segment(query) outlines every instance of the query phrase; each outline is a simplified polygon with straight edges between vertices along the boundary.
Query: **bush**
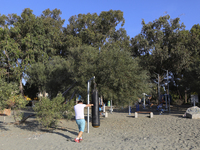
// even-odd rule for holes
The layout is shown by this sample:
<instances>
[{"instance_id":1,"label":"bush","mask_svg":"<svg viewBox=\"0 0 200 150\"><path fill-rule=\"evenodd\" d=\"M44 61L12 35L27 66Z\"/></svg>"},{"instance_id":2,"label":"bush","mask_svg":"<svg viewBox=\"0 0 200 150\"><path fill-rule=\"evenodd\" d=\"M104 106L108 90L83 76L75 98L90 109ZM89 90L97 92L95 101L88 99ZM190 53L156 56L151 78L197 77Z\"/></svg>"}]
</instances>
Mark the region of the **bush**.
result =
<instances>
[{"instance_id":1,"label":"bush","mask_svg":"<svg viewBox=\"0 0 200 150\"><path fill-rule=\"evenodd\" d=\"M35 105L34 109L37 113L36 115L39 122L42 126L46 128L53 127L57 127L58 120L62 118L63 118L63 113L67 110L69 112L74 108L70 106L73 104L71 103L63 104L64 100L64 97L62 97L62 94L58 94L58 96L51 100L48 98L41 98L41 100Z\"/></svg>"},{"instance_id":2,"label":"bush","mask_svg":"<svg viewBox=\"0 0 200 150\"><path fill-rule=\"evenodd\" d=\"M20 95L19 89L17 84L15 83L11 83L13 82L9 83L5 82L1 77L0 79L0 110L1 110L5 109L10 108L14 110L14 116L15 121L17 121L16 118L20 117L22 114L17 112L17 114L15 111L19 111L17 110L24 108L28 102L24 99L22 95ZM18 115L19 113L19 116Z\"/></svg>"}]
</instances>

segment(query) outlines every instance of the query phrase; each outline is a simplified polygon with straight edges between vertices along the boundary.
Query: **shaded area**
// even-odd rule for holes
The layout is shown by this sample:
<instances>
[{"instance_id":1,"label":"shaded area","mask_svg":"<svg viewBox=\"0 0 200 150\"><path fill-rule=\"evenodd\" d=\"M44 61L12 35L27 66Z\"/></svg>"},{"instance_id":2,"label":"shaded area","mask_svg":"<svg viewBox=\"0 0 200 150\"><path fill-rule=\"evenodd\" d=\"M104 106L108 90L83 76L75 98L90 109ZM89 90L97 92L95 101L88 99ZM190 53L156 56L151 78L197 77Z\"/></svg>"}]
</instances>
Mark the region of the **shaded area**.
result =
<instances>
[{"instance_id":1,"label":"shaded area","mask_svg":"<svg viewBox=\"0 0 200 150\"><path fill-rule=\"evenodd\" d=\"M0 131L6 131L10 129L6 128L4 122L0 121Z\"/></svg>"},{"instance_id":2,"label":"shaded area","mask_svg":"<svg viewBox=\"0 0 200 150\"><path fill-rule=\"evenodd\" d=\"M40 131L41 128L37 120L33 120L29 121L26 121L25 123L18 125L15 126L17 127L24 130L33 131Z\"/></svg>"}]
</instances>

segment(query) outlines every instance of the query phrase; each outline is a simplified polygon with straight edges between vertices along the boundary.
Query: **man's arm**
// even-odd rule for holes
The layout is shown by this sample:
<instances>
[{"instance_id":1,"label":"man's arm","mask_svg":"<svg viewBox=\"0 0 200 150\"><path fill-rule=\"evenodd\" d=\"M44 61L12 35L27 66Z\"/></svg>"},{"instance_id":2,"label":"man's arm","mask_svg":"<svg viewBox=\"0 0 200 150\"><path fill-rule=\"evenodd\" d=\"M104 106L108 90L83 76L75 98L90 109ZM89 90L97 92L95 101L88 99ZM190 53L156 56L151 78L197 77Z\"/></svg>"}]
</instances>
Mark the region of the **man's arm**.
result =
<instances>
[{"instance_id":1,"label":"man's arm","mask_svg":"<svg viewBox=\"0 0 200 150\"><path fill-rule=\"evenodd\" d=\"M93 104L88 104L84 107L88 107L93 106Z\"/></svg>"}]
</instances>

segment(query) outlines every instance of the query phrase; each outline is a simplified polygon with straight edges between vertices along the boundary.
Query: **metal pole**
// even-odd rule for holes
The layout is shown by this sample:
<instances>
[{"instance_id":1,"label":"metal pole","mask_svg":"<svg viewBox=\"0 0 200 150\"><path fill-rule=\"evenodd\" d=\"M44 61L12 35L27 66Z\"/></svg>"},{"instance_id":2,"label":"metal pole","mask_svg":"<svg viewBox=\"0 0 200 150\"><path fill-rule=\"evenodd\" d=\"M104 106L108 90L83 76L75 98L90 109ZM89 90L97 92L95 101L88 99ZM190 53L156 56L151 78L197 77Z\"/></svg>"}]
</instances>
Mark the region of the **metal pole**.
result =
<instances>
[{"instance_id":1,"label":"metal pole","mask_svg":"<svg viewBox=\"0 0 200 150\"><path fill-rule=\"evenodd\" d=\"M166 104L165 109L169 108L167 106L167 94L165 94L165 100Z\"/></svg>"},{"instance_id":2,"label":"metal pole","mask_svg":"<svg viewBox=\"0 0 200 150\"><path fill-rule=\"evenodd\" d=\"M158 75L158 101L160 101L160 87L159 80L160 80L159 77L159 73Z\"/></svg>"},{"instance_id":3,"label":"metal pole","mask_svg":"<svg viewBox=\"0 0 200 150\"><path fill-rule=\"evenodd\" d=\"M87 109L87 133L89 133L89 106ZM89 92L90 84L89 86L91 79L92 81L95 77L95 76L89 80L88 81L88 91L87 89L88 93L88 99L87 104L89 104Z\"/></svg>"},{"instance_id":4,"label":"metal pole","mask_svg":"<svg viewBox=\"0 0 200 150\"><path fill-rule=\"evenodd\" d=\"M89 133L89 106L87 109L87 133ZM89 104L89 82L91 81L88 81L88 99L87 104Z\"/></svg>"},{"instance_id":5,"label":"metal pole","mask_svg":"<svg viewBox=\"0 0 200 150\"><path fill-rule=\"evenodd\" d=\"M167 78L168 90L168 95L169 93L169 89L168 76L168 69L167 71Z\"/></svg>"},{"instance_id":6,"label":"metal pole","mask_svg":"<svg viewBox=\"0 0 200 150\"><path fill-rule=\"evenodd\" d=\"M111 100L111 106L110 111L112 115L112 98Z\"/></svg>"},{"instance_id":7,"label":"metal pole","mask_svg":"<svg viewBox=\"0 0 200 150\"><path fill-rule=\"evenodd\" d=\"M167 80L168 90L167 95L168 93L168 98L169 106L168 107L169 109L168 109L170 113L170 103L169 92L169 79L168 70L162 69L163 70L167 72Z\"/></svg>"},{"instance_id":8,"label":"metal pole","mask_svg":"<svg viewBox=\"0 0 200 150\"><path fill-rule=\"evenodd\" d=\"M130 99L129 102L129 115L131 115L130 110Z\"/></svg>"},{"instance_id":9,"label":"metal pole","mask_svg":"<svg viewBox=\"0 0 200 150\"><path fill-rule=\"evenodd\" d=\"M170 100L169 87L169 80L168 69L167 72L167 78L168 90L168 97L169 107L168 105L169 109L169 114L170 112Z\"/></svg>"},{"instance_id":10,"label":"metal pole","mask_svg":"<svg viewBox=\"0 0 200 150\"><path fill-rule=\"evenodd\" d=\"M105 113L105 104L103 104L103 113Z\"/></svg>"}]
</instances>

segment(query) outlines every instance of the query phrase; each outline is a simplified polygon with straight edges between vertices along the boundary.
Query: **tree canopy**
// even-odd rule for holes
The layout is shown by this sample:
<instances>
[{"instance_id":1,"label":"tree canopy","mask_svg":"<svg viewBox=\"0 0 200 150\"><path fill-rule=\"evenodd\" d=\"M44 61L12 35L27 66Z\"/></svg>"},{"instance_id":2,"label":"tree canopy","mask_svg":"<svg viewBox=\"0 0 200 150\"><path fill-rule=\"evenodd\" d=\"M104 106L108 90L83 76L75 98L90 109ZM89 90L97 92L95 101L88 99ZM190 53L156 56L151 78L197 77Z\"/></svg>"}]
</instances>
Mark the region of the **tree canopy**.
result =
<instances>
[{"instance_id":1,"label":"tree canopy","mask_svg":"<svg viewBox=\"0 0 200 150\"><path fill-rule=\"evenodd\" d=\"M22 80L26 78L26 90L35 87L34 91L38 91L42 93L49 92L49 96L52 100L59 92L63 92L75 83L74 87L65 98L69 99L74 90L86 100L87 82L94 75L95 79L100 94L107 99L113 99L114 102L120 104L127 104L130 99L132 103L144 92L150 94L153 92L156 82L159 82L164 86L166 82L166 70L169 70L170 82L170 88L178 93L179 97L183 94L186 89L194 92L198 91L199 83L199 43L200 28L198 24L193 26L190 31L186 30L184 25L179 18L171 19L169 15L162 16L152 22L146 23L142 20L142 28L138 35L130 38L123 26L125 22L122 11L118 10L103 11L99 14L95 13L91 14L80 14L70 17L67 26L63 27L65 20L60 17L61 11L57 9L51 10L47 9L42 12L40 16L35 16L32 9L25 8L19 17L18 14L0 15L0 55L1 59L0 64L0 75L8 83L15 82L18 86L23 96L24 90ZM160 80L156 81L156 74L160 75Z\"/></svg>"}]
</instances>

